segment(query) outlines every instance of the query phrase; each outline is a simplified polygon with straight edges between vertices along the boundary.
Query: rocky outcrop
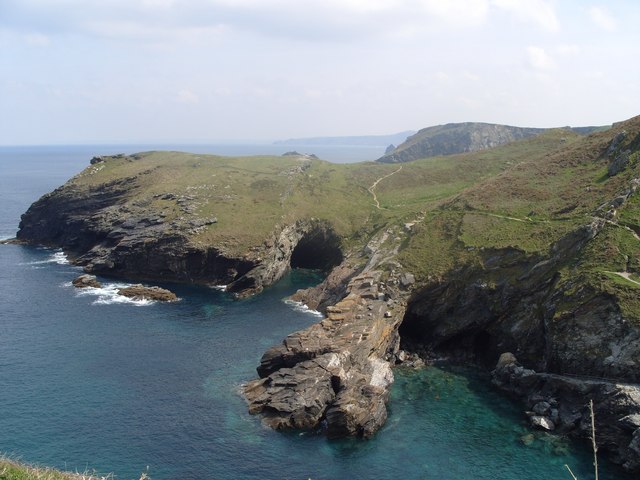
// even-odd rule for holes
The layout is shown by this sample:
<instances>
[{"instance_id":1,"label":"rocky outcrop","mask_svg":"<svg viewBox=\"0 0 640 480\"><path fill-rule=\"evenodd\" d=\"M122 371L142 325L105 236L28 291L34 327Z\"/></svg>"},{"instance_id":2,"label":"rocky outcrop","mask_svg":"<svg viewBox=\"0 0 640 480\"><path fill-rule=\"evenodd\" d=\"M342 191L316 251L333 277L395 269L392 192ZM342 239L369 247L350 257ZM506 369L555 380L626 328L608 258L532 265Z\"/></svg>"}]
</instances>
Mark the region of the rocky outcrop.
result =
<instances>
[{"instance_id":1,"label":"rocky outcrop","mask_svg":"<svg viewBox=\"0 0 640 480\"><path fill-rule=\"evenodd\" d=\"M394 292L381 284L379 271L351 278L345 298L327 309L327 318L305 330L289 335L281 345L269 349L262 358L258 371L260 378L245 385L243 390L248 401L250 413L262 413L264 423L275 429L294 428L310 429L323 428L329 437L354 436L370 437L387 421L386 404L393 379L390 361L394 361L398 346L397 326L401 320L404 305Z\"/></svg>"},{"instance_id":2,"label":"rocky outcrop","mask_svg":"<svg viewBox=\"0 0 640 480\"><path fill-rule=\"evenodd\" d=\"M312 219L296 222L295 224L286 226L271 238L265 241L265 248L262 255L258 258L254 267L245 274L228 285L226 290L244 296L260 292L266 286L270 285L279 279L292 267L299 267L317 269L328 271L342 261L342 253L340 247L340 240L328 223Z\"/></svg>"},{"instance_id":3,"label":"rocky outcrop","mask_svg":"<svg viewBox=\"0 0 640 480\"><path fill-rule=\"evenodd\" d=\"M476 151L494 147L540 134L545 129L531 128L524 128L493 124L481 123L452 123L423 129L408 138L391 152L387 152L377 161L385 163L395 163L406 162L418 159L442 155L448 155Z\"/></svg>"},{"instance_id":4,"label":"rocky outcrop","mask_svg":"<svg viewBox=\"0 0 640 480\"><path fill-rule=\"evenodd\" d=\"M32 205L22 217L16 242L62 247L73 263L83 266L86 273L99 274L153 281L169 281L228 285L228 291L244 296L256 293L281 278L292 266L329 269L342 261L340 240L328 223L316 219L302 220L280 227L249 255L235 255L218 246L208 245L192 240L199 229L217 222L216 217L202 218L195 216L187 195L157 194L151 199L130 201L137 188L137 177L128 177L102 184L99 188L80 186L71 182L44 196ZM155 198L173 203L182 210L183 216L169 221L167 212L152 205Z\"/></svg>"},{"instance_id":5,"label":"rocky outcrop","mask_svg":"<svg viewBox=\"0 0 640 480\"><path fill-rule=\"evenodd\" d=\"M98 281L96 275L82 274L73 280L72 283L76 288L89 288L87 287L96 288L102 288L102 284Z\"/></svg>"},{"instance_id":6,"label":"rocky outcrop","mask_svg":"<svg viewBox=\"0 0 640 480\"><path fill-rule=\"evenodd\" d=\"M635 384L627 384L603 380L536 372L519 365L512 354L510 358L502 358L492 373L492 382L500 389L524 403L526 413L532 426L549 431L555 431L573 437L591 439L591 415L589 402L593 400L596 431L596 442L599 448L608 451L614 461L630 471L640 471L640 450L637 443L640 438L640 386Z\"/></svg>"},{"instance_id":7,"label":"rocky outcrop","mask_svg":"<svg viewBox=\"0 0 640 480\"><path fill-rule=\"evenodd\" d=\"M171 291L160 287L154 286L148 287L141 284L136 284L128 287L118 289L118 294L135 300L145 300L169 302L177 301L178 297Z\"/></svg>"}]
</instances>

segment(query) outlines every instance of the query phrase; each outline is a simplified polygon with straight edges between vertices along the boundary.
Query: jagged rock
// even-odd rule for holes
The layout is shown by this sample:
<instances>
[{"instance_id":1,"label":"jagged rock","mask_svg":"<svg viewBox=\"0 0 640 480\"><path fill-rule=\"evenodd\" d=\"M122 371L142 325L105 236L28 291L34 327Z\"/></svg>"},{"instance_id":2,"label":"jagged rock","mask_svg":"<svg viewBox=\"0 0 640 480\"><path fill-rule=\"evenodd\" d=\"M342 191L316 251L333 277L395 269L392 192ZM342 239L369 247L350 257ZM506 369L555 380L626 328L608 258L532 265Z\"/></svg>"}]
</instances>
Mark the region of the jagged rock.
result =
<instances>
[{"instance_id":1,"label":"jagged rock","mask_svg":"<svg viewBox=\"0 0 640 480\"><path fill-rule=\"evenodd\" d=\"M80 288L85 288L89 287L96 288L102 288L102 284L98 281L95 275L86 274L82 274L76 278L72 281L73 286Z\"/></svg>"},{"instance_id":2,"label":"jagged rock","mask_svg":"<svg viewBox=\"0 0 640 480\"><path fill-rule=\"evenodd\" d=\"M385 155L387 155L393 152L395 149L396 148L394 144L389 144L385 150Z\"/></svg>"},{"instance_id":3,"label":"jagged rock","mask_svg":"<svg viewBox=\"0 0 640 480\"><path fill-rule=\"evenodd\" d=\"M629 163L630 159L630 151L625 151L617 155L609 165L607 173L609 177L613 177L623 171Z\"/></svg>"},{"instance_id":4,"label":"jagged rock","mask_svg":"<svg viewBox=\"0 0 640 480\"><path fill-rule=\"evenodd\" d=\"M555 426L553 422L549 418L542 416L535 415L530 417L530 421L533 426L547 431L551 431L555 430Z\"/></svg>"},{"instance_id":5,"label":"jagged rock","mask_svg":"<svg viewBox=\"0 0 640 480\"><path fill-rule=\"evenodd\" d=\"M628 446L629 451L633 453L628 456L626 461L623 465L627 470L632 471L636 471L640 469L640 428L637 428L633 434L632 439Z\"/></svg>"},{"instance_id":6,"label":"jagged rock","mask_svg":"<svg viewBox=\"0 0 640 480\"><path fill-rule=\"evenodd\" d=\"M366 437L373 435L386 421L386 404L393 377L387 358L394 359L398 348L397 326L401 318L396 315L385 316L388 306L385 302L369 298L371 290L377 288L378 272L350 279L345 298L327 310L327 318L305 330L289 335L281 345L270 348L261 360L258 372L262 378L248 383L244 388L250 412L262 414L264 423L274 428L318 428L322 419L326 421L327 434L331 437L354 435ZM373 315L364 317L361 313L365 310Z\"/></svg>"},{"instance_id":7,"label":"jagged rock","mask_svg":"<svg viewBox=\"0 0 640 480\"><path fill-rule=\"evenodd\" d=\"M619 421L624 427L634 431L640 428L640 414L631 414L633 415L628 415L620 419Z\"/></svg>"},{"instance_id":8,"label":"jagged rock","mask_svg":"<svg viewBox=\"0 0 640 480\"><path fill-rule=\"evenodd\" d=\"M615 152L618 148L619 146L626 137L627 136L627 132L623 130L617 134L615 136L611 141L606 151L606 155L609 156Z\"/></svg>"},{"instance_id":9,"label":"jagged rock","mask_svg":"<svg viewBox=\"0 0 640 480\"><path fill-rule=\"evenodd\" d=\"M548 402L544 401L536 403L533 407L533 412L538 415L543 416L547 415L550 412L551 406Z\"/></svg>"},{"instance_id":10,"label":"jagged rock","mask_svg":"<svg viewBox=\"0 0 640 480\"><path fill-rule=\"evenodd\" d=\"M141 283L124 288L118 289L118 294L130 298L137 300L148 300L169 302L178 300L178 297L172 291L155 286L149 287L143 286Z\"/></svg>"},{"instance_id":11,"label":"jagged rock","mask_svg":"<svg viewBox=\"0 0 640 480\"><path fill-rule=\"evenodd\" d=\"M591 419L588 403L589 399L593 400L598 444L613 453L612 459L632 471L640 468L640 451L627 446L636 441L634 423L640 415L640 387L636 385L628 385L598 380L583 379L547 373L540 373L511 364L507 364L492 371L492 381L498 388L527 403L524 404L532 409L530 420L536 427L550 430L551 425L562 433L574 437L589 439L591 435ZM545 412L547 405L551 406L551 402L537 402L541 398L553 398L557 406L557 418L554 422L554 408L548 409L549 415ZM530 401L537 401L536 405L530 405Z\"/></svg>"}]
</instances>

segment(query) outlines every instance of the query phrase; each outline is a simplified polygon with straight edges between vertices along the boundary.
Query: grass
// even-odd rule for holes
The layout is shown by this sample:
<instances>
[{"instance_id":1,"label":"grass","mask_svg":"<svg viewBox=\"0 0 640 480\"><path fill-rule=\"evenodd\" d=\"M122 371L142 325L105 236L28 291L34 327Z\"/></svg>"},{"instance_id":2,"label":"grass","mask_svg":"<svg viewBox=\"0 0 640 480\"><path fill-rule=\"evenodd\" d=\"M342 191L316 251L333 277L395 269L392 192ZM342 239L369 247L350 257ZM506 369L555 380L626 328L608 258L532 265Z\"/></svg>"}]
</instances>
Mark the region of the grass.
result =
<instances>
[{"instance_id":1,"label":"grass","mask_svg":"<svg viewBox=\"0 0 640 480\"><path fill-rule=\"evenodd\" d=\"M563 129L551 130L529 139L478 152L422 159L398 165L367 162L356 164L335 164L305 157L281 156L225 157L174 152L145 152L132 157L114 158L89 167L70 182L79 189L99 188L102 184L120 181L130 187L124 202L132 211L163 213L165 221L184 225L196 217L216 218L218 222L198 229L191 237L192 242L215 246L233 255L260 256L266 241L276 236L282 227L302 219L315 218L329 221L342 240L345 251L358 252L376 233L389 229L402 233L401 247L396 259L422 282L443 276L461 265L481 263L482 250L515 249L527 255L546 255L551 245L568 233L605 212L596 209L626 190L632 177L640 177L640 167L636 160L626 171L612 178L606 174L609 160L604 154L611 139L623 127L629 134L621 149L633 147L639 137L640 119L636 118L612 129L584 137ZM640 273L639 243L632 230L640 231L640 195L634 195L618 213L622 227L607 227L574 267L619 286L625 279L607 277L602 271ZM380 179L374 190L381 207L376 206L370 189ZM409 233L403 227L404 223L414 224Z\"/></svg>"},{"instance_id":2,"label":"grass","mask_svg":"<svg viewBox=\"0 0 640 480\"><path fill-rule=\"evenodd\" d=\"M4 456L0 456L0 480L113 480L117 477L111 473L104 475L86 471L82 473L61 471L53 468L40 466L31 465L8 458ZM148 473L148 466L146 471L142 472L138 480L152 480Z\"/></svg>"}]
</instances>

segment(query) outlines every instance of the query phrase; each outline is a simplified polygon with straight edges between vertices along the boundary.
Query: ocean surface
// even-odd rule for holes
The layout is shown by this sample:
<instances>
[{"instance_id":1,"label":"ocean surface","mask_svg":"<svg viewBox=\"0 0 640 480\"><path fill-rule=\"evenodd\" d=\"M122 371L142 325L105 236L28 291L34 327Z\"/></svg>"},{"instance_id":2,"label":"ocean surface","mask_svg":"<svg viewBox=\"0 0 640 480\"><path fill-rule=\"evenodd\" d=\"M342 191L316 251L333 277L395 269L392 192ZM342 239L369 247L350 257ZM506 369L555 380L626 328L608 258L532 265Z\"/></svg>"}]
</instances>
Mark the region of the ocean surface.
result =
<instances>
[{"instance_id":1,"label":"ocean surface","mask_svg":"<svg viewBox=\"0 0 640 480\"><path fill-rule=\"evenodd\" d=\"M310 479L431 479L572 480L564 465L568 464L580 480L593 479L590 449L554 436L529 430L518 406L494 392L483 374L457 369L396 370L387 425L372 439L330 441L315 432L278 433L261 426L259 417L250 416L238 392L240 384L253 378L262 353L289 333L318 321L318 315L283 301L294 290L320 281L313 272L296 271L257 297L237 302L221 291L206 287L169 285L182 300L172 304L127 301L115 296L115 288L128 282L103 278L104 288L79 291L69 283L81 270L69 264L61 252L42 248L0 244L0 451L25 461L76 471L114 472L116 479L138 479L144 471L154 480L171 479L305 480ZM260 153L255 146L162 146L0 147L0 239L14 236L20 216L33 201L85 167L93 155L166 148L224 154ZM342 162L377 158L374 151L332 148L332 152L311 152L329 160ZM630 479L602 459L601 480Z\"/></svg>"}]
</instances>

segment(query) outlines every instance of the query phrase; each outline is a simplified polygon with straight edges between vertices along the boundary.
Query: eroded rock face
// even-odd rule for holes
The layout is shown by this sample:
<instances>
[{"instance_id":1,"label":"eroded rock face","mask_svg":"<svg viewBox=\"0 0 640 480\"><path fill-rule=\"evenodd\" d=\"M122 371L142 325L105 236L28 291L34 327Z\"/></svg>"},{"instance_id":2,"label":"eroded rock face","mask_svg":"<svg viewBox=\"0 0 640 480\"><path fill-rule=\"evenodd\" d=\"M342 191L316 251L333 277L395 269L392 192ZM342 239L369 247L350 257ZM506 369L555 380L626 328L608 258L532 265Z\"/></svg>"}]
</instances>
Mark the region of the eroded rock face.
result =
<instances>
[{"instance_id":1,"label":"eroded rock face","mask_svg":"<svg viewBox=\"0 0 640 480\"><path fill-rule=\"evenodd\" d=\"M596 440L599 447L612 453L612 460L620 464L629 471L638 471L640 467L640 450L638 446L640 427L637 421L640 416L640 386L578 377L571 377L547 373L540 373L520 366L514 358L512 362L500 362L492 374L493 383L500 389L522 401L527 411L532 425L547 430L557 430L561 433L578 438L591 439L591 416L588 402L593 399L596 430Z\"/></svg>"},{"instance_id":2,"label":"eroded rock face","mask_svg":"<svg viewBox=\"0 0 640 480\"><path fill-rule=\"evenodd\" d=\"M260 259L253 268L227 286L227 291L237 293L242 297L260 292L264 287L272 284L280 278L293 267L329 270L342 261L342 253L340 249L340 240L328 223L312 219L298 221L293 224L284 227L265 243L267 247Z\"/></svg>"},{"instance_id":3,"label":"eroded rock face","mask_svg":"<svg viewBox=\"0 0 640 480\"><path fill-rule=\"evenodd\" d=\"M83 266L87 273L99 274L154 281L171 281L228 285L228 291L244 296L256 293L280 279L293 266L312 268L322 267L328 271L343 260L339 238L327 222L311 219L298 221L281 227L251 255L236 256L217 246L205 245L192 239L199 229L217 222L215 217L201 219L193 213L187 196L179 196L169 193L154 196L166 201L175 201L184 216L168 222L166 212L152 208L146 201L129 201L136 188L137 177L129 177L103 184L98 188L82 187L70 182L43 197L32 205L22 217L16 241L63 248L73 263Z\"/></svg>"},{"instance_id":4,"label":"eroded rock face","mask_svg":"<svg viewBox=\"0 0 640 480\"><path fill-rule=\"evenodd\" d=\"M391 291L386 294L380 288L378 272L355 277L349 283L346 297L335 305L327 309L327 318L305 330L289 335L281 345L273 347L265 353L258 368L260 379L248 383L243 389L249 404L250 413L262 413L264 423L276 429L291 428L319 429L323 422L329 437L354 436L370 437L386 422L386 404L393 379L389 361L393 359L398 347L397 327L402 317L403 305L393 300Z\"/></svg>"}]
</instances>

